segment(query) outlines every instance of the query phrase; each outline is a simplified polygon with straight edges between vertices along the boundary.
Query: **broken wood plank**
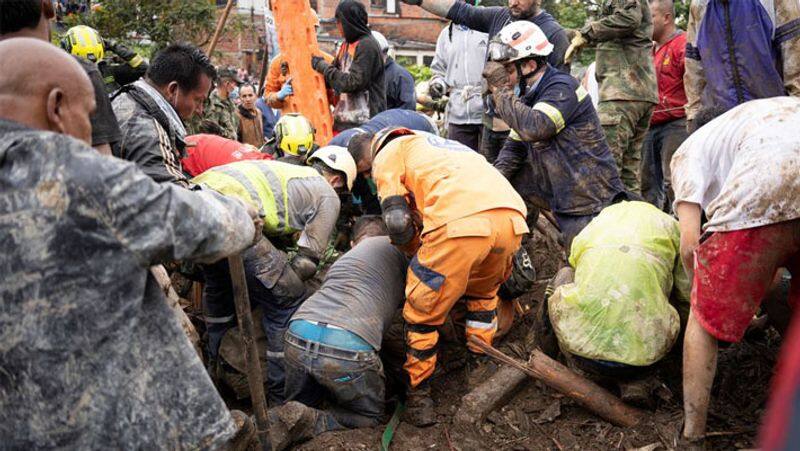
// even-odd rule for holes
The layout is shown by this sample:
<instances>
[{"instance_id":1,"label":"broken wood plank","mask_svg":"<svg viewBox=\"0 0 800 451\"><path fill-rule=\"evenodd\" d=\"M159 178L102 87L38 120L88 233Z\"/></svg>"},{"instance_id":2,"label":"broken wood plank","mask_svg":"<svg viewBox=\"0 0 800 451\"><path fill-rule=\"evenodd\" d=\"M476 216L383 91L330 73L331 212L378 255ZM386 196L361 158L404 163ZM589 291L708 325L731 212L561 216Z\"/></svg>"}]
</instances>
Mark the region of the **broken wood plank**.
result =
<instances>
[{"instance_id":1,"label":"broken wood plank","mask_svg":"<svg viewBox=\"0 0 800 451\"><path fill-rule=\"evenodd\" d=\"M455 417L455 422L462 425L479 424L493 411L507 403L516 391L530 380L525 372L511 366L501 366L492 376L462 398L461 406Z\"/></svg>"},{"instance_id":2,"label":"broken wood plank","mask_svg":"<svg viewBox=\"0 0 800 451\"><path fill-rule=\"evenodd\" d=\"M470 335L469 341L492 358L511 366L544 383L571 398L584 407L617 426L630 427L635 426L644 418L641 411L625 404L621 400L593 382L579 375L565 366L552 359L537 349L532 352L528 364L519 361L484 343L475 337Z\"/></svg>"}]
</instances>

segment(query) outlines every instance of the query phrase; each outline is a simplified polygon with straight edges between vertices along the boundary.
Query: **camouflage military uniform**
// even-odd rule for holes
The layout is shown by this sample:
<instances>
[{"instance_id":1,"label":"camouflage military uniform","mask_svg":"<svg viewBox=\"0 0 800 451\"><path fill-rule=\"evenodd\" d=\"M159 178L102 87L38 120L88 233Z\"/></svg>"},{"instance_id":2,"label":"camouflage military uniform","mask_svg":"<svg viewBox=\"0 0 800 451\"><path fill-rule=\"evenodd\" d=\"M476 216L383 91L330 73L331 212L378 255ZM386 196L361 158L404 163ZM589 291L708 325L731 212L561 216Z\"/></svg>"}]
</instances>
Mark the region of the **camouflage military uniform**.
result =
<instances>
[{"instance_id":1,"label":"camouflage military uniform","mask_svg":"<svg viewBox=\"0 0 800 451\"><path fill-rule=\"evenodd\" d=\"M208 98L204 106L204 113L202 118L194 115L187 125L187 130L189 134L205 133L216 134L229 139L236 140L239 126L239 121L236 111L236 105L229 99L221 99L215 90Z\"/></svg>"},{"instance_id":2,"label":"camouflage military uniform","mask_svg":"<svg viewBox=\"0 0 800 451\"><path fill-rule=\"evenodd\" d=\"M0 398L0 449L221 449L237 430L231 415L206 373L203 364L182 331L148 267L164 259L214 261L249 247L255 231L248 214L239 201L207 191L194 192L169 184L156 184L135 166L115 158L102 157L86 145L74 139L0 120L0 183L3 187L0 205L0 266L6 279L0 287L0 343L3 380Z\"/></svg>"},{"instance_id":3,"label":"camouflage military uniform","mask_svg":"<svg viewBox=\"0 0 800 451\"><path fill-rule=\"evenodd\" d=\"M610 147L620 170L621 178L627 189L638 194L640 190L639 176L642 144L647 131L654 106L658 103L658 91L652 57L652 21L647 0L602 0L600 19L586 23L581 32L590 43L596 43L596 75L600 88L599 116Z\"/></svg>"}]
</instances>

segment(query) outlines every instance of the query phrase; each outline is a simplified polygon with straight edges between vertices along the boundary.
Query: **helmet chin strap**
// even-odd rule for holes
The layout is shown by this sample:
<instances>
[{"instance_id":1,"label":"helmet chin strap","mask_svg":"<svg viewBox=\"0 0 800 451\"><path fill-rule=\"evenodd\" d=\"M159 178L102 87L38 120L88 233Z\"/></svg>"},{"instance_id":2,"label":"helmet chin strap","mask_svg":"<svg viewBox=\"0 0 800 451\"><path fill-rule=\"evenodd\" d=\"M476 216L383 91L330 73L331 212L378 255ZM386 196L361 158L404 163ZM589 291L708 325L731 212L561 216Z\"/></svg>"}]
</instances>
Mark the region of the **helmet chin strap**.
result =
<instances>
[{"instance_id":1,"label":"helmet chin strap","mask_svg":"<svg viewBox=\"0 0 800 451\"><path fill-rule=\"evenodd\" d=\"M518 61L515 62L515 66L517 74L519 90L520 92L519 97L525 96L527 89L527 80L537 74L544 69L546 65L538 65L537 69L531 72L526 75L523 75L522 70L522 63Z\"/></svg>"}]
</instances>

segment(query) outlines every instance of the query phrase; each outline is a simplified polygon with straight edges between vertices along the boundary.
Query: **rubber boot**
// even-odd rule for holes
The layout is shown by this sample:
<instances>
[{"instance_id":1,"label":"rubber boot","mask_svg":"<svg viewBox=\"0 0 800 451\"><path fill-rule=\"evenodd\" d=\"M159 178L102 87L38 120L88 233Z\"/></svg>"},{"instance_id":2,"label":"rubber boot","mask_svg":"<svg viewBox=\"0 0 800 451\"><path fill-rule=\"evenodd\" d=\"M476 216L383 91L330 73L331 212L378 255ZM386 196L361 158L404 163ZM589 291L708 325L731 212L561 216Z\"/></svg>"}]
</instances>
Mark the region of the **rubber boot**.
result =
<instances>
[{"instance_id":1,"label":"rubber boot","mask_svg":"<svg viewBox=\"0 0 800 451\"><path fill-rule=\"evenodd\" d=\"M256 440L256 429L252 419L243 412L236 410L231 410L231 415L237 428L236 434L228 442L230 451L243 451L249 449L250 445Z\"/></svg>"},{"instance_id":2,"label":"rubber boot","mask_svg":"<svg viewBox=\"0 0 800 451\"><path fill-rule=\"evenodd\" d=\"M314 436L314 429L319 412L315 409L309 407L297 401L289 401L287 403L269 410L268 415L270 430L270 442L272 451L278 451L286 449L296 443L310 439ZM269 445L264 448L269 450Z\"/></svg>"},{"instance_id":3,"label":"rubber boot","mask_svg":"<svg viewBox=\"0 0 800 451\"><path fill-rule=\"evenodd\" d=\"M430 394L430 385L426 382L413 389L409 389L406 396L406 408L404 420L417 427L424 427L432 425L436 423L435 406Z\"/></svg>"}]
</instances>

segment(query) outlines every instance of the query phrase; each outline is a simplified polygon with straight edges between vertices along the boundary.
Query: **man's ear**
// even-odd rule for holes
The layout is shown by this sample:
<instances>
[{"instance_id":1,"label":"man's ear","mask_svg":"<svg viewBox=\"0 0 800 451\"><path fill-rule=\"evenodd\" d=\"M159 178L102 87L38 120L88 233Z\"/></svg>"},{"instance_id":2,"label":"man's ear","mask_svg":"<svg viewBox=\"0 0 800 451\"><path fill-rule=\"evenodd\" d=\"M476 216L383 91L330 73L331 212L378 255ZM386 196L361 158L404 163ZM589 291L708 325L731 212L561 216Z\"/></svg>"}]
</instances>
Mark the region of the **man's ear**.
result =
<instances>
[{"instance_id":1,"label":"man's ear","mask_svg":"<svg viewBox=\"0 0 800 451\"><path fill-rule=\"evenodd\" d=\"M176 94L179 88L178 83L175 81L171 81L167 86L166 90L167 96L166 96L168 101L173 98Z\"/></svg>"},{"instance_id":2,"label":"man's ear","mask_svg":"<svg viewBox=\"0 0 800 451\"><path fill-rule=\"evenodd\" d=\"M59 88L53 88L49 93L47 97L46 110L47 118L49 125L49 130L55 132L63 134L67 134L67 129L64 117L66 113L65 108L65 96L63 91Z\"/></svg>"}]
</instances>

